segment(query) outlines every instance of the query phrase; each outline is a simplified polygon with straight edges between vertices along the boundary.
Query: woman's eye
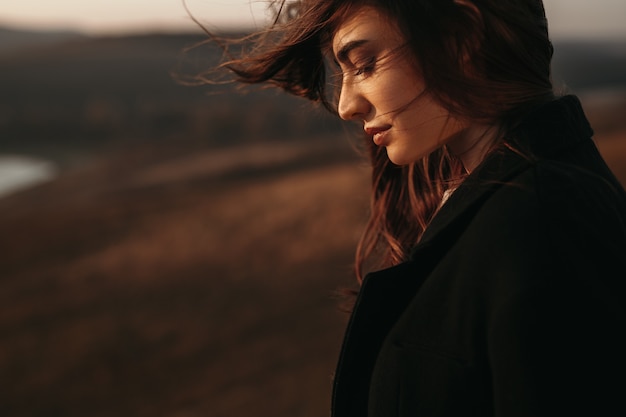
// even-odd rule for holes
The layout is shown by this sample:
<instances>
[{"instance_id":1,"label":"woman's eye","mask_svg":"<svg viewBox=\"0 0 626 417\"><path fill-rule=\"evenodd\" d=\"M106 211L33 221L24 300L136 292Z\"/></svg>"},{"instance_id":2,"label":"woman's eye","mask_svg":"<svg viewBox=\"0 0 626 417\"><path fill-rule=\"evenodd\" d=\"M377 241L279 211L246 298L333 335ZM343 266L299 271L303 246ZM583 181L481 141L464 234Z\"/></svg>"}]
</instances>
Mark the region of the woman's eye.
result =
<instances>
[{"instance_id":1,"label":"woman's eye","mask_svg":"<svg viewBox=\"0 0 626 417\"><path fill-rule=\"evenodd\" d=\"M355 76L365 75L369 75L370 74L374 71L376 62L375 58L369 58L369 59L364 62L364 63L357 66L356 70L354 73Z\"/></svg>"}]
</instances>

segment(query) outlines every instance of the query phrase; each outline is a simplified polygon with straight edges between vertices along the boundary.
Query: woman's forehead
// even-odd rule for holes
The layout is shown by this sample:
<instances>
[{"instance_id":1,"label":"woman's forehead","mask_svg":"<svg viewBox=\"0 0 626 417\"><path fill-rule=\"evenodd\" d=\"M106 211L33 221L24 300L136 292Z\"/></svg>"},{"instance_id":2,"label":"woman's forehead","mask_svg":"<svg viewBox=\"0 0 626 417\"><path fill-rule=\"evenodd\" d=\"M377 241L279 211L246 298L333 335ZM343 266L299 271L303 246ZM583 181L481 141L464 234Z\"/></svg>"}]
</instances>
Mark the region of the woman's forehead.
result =
<instances>
[{"instance_id":1,"label":"woman's forehead","mask_svg":"<svg viewBox=\"0 0 626 417\"><path fill-rule=\"evenodd\" d=\"M367 41L371 42L383 40L395 40L401 35L397 26L393 24L392 20L378 9L371 6L361 6L345 17L342 21L338 23L332 37L332 48L335 55L339 58L340 51L344 50L348 46L355 43L364 43L361 41Z\"/></svg>"}]
</instances>

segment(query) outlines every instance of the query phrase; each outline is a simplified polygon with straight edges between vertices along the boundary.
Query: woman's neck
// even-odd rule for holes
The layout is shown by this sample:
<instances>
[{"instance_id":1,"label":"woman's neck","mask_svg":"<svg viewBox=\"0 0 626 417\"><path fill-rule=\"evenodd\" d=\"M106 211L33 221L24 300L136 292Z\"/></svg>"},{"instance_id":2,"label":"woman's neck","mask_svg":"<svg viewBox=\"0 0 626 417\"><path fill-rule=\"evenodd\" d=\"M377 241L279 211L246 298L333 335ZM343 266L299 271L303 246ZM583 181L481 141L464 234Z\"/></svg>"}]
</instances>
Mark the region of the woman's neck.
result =
<instances>
[{"instance_id":1,"label":"woman's neck","mask_svg":"<svg viewBox=\"0 0 626 417\"><path fill-rule=\"evenodd\" d=\"M463 164L464 168L469 175L483 160L496 141L499 129L495 126L472 124L465 129L458 135L447 143L449 150L459 158Z\"/></svg>"}]
</instances>

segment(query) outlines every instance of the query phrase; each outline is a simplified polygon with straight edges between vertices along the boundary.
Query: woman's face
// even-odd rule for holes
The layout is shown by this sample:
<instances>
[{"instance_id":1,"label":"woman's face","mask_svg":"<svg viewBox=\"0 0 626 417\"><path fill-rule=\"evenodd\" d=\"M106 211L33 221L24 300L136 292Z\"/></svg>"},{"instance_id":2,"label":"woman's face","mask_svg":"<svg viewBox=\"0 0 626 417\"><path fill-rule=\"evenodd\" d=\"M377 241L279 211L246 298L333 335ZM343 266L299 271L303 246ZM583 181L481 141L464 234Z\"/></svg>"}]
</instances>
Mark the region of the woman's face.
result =
<instances>
[{"instance_id":1,"label":"woman's face","mask_svg":"<svg viewBox=\"0 0 626 417\"><path fill-rule=\"evenodd\" d=\"M416 161L461 134L466 127L424 92L425 85L413 61L404 48L405 39L396 26L374 7L365 6L347 19L339 26L333 38L332 46L334 55L343 72L342 85L338 108L341 119L362 121L367 134L371 136L376 145L386 147L389 159L395 164L404 165Z\"/></svg>"}]
</instances>

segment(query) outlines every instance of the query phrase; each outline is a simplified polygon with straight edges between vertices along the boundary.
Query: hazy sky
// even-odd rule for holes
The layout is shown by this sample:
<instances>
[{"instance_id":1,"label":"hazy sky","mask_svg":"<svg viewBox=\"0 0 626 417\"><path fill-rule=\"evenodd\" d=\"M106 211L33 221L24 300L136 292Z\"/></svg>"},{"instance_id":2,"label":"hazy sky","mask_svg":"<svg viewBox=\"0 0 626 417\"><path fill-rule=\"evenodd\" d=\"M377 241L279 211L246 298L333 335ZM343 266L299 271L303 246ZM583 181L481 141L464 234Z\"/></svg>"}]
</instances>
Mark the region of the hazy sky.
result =
<instances>
[{"instance_id":1,"label":"hazy sky","mask_svg":"<svg viewBox=\"0 0 626 417\"><path fill-rule=\"evenodd\" d=\"M38 28L71 28L93 33L130 32L142 31L147 29L174 30L192 26L183 6L183 0L0 0L0 24ZM619 36L626 39L626 0L544 0L553 37L574 36L582 37L597 36ZM263 0L187 0L188 7L198 19L214 28L238 24L252 25L255 20L262 25L265 17L265 5Z\"/></svg>"}]
</instances>

